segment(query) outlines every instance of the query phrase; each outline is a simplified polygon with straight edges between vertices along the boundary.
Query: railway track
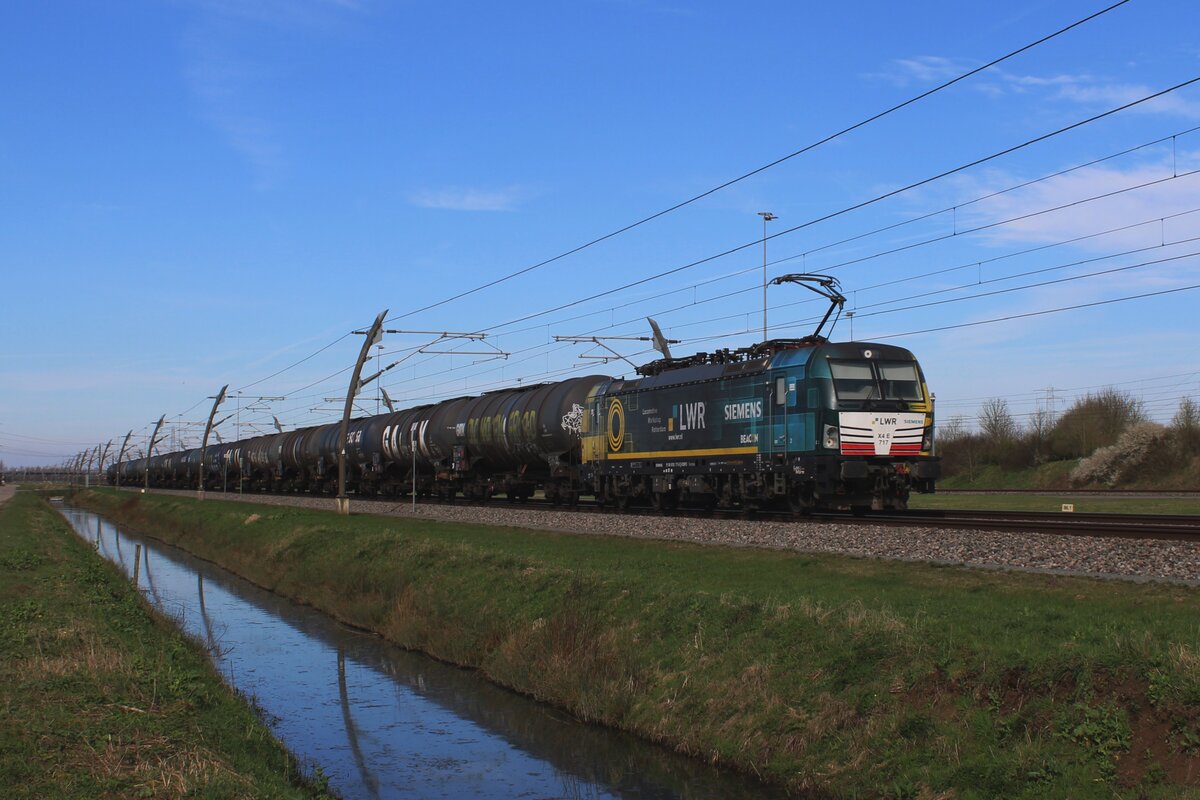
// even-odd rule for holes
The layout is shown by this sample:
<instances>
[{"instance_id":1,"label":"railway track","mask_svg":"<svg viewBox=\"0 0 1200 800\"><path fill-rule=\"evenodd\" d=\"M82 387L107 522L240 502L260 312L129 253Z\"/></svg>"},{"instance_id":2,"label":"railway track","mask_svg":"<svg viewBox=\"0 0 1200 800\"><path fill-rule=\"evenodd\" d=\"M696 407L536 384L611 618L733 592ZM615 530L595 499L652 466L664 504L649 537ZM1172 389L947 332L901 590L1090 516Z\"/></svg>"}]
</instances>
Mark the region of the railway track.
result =
<instances>
[{"instance_id":1,"label":"railway track","mask_svg":"<svg viewBox=\"0 0 1200 800\"><path fill-rule=\"evenodd\" d=\"M751 514L737 510L708 511L683 507L665 514L649 506L632 506L623 511L610 506L601 507L593 501L581 500L575 505L558 505L536 498L514 503L499 498L483 502L465 500L445 501L425 498L418 501L418 507L428 505L622 515L666 518L751 519L774 522L807 521L828 524L872 526L940 528L963 530L1033 532L1075 536L1170 540L1188 542L1200 542L1200 515L1117 514L1113 513L952 510L944 509L870 513L861 517L838 512L819 512L806 517L798 517L787 511L761 510ZM244 499L259 497L305 497L316 500L326 496L289 494L269 495L256 493L243 495ZM379 502L393 504L397 507L408 505L408 500L386 501L369 498L358 498L363 502ZM188 495L195 493L187 490L153 490ZM209 496L219 498L225 493L211 490ZM230 493L230 500L238 494Z\"/></svg>"},{"instance_id":2,"label":"railway track","mask_svg":"<svg viewBox=\"0 0 1200 800\"><path fill-rule=\"evenodd\" d=\"M1190 489L1056 489L1030 488L992 489L946 489L938 486L937 495L1008 495L1053 496L1114 497L1139 498L1177 497L1193 498L1200 497L1200 490Z\"/></svg>"},{"instance_id":3,"label":"railway track","mask_svg":"<svg viewBox=\"0 0 1200 800\"><path fill-rule=\"evenodd\" d=\"M1094 513L951 510L911 510L898 514L873 515L860 519L872 524L903 526L919 525L946 528L1003 531L1028 531L1080 536L1132 538L1200 542L1200 515L1163 515Z\"/></svg>"},{"instance_id":4,"label":"railway track","mask_svg":"<svg viewBox=\"0 0 1200 800\"><path fill-rule=\"evenodd\" d=\"M734 510L705 511L685 508L670 512L666 516L753 518L777 522L808 520L826 523L857 525L882 525L898 527L933 527L964 530L1021 531L1079 536L1110 537L1200 542L1200 515L1181 515L958 510L910 510L902 512L880 512L859 516L838 512L819 512L807 517L798 517L790 512L761 510L752 514ZM623 513L610 507L600 507L588 501L581 501L573 508L530 500L523 505L561 511L570 510L597 513ZM665 516L653 507L630 507L624 513L648 516Z\"/></svg>"}]
</instances>

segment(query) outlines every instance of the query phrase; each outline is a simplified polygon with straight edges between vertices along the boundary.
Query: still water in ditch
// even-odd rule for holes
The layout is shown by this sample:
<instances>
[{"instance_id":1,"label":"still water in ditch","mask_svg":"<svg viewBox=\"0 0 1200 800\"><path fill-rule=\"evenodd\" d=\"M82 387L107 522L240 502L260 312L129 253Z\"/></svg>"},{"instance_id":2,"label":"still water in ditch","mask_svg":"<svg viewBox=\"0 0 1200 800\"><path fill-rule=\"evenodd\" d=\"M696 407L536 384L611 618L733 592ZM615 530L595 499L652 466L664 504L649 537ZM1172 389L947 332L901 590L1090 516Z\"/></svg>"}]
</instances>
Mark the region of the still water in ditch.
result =
<instances>
[{"instance_id":1,"label":"still water in ditch","mask_svg":"<svg viewBox=\"0 0 1200 800\"><path fill-rule=\"evenodd\" d=\"M132 578L137 545L141 545L137 582L145 598L206 645L218 669L234 687L257 702L276 736L309 767L320 767L335 792L346 798L724 798L781 798L787 795L740 776L721 772L620 733L582 724L559 712L492 685L471 672L451 667L342 627L325 615L292 603L168 545L136 537L93 513L64 507L63 512L76 531Z\"/></svg>"}]
</instances>

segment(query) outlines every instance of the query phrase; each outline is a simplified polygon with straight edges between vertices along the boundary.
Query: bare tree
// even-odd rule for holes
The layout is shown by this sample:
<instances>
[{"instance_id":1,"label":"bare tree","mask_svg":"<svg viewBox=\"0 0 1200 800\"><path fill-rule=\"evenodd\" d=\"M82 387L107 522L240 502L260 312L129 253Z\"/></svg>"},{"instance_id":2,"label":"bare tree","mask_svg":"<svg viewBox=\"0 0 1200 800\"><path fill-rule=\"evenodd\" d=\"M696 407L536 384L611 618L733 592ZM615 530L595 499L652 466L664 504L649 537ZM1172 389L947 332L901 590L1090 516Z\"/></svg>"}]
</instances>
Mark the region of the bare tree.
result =
<instances>
[{"instance_id":1,"label":"bare tree","mask_svg":"<svg viewBox=\"0 0 1200 800\"><path fill-rule=\"evenodd\" d=\"M938 430L938 438L940 442L947 443L956 441L967 435L966 422L966 417L961 415L956 415L949 418L946 422L940 423Z\"/></svg>"},{"instance_id":2,"label":"bare tree","mask_svg":"<svg viewBox=\"0 0 1200 800\"><path fill-rule=\"evenodd\" d=\"M1051 410L1043 408L1037 410L1030 415L1027 430L1027 439L1032 446L1034 463L1039 464L1046 460L1048 453L1050 435L1054 425L1054 415Z\"/></svg>"},{"instance_id":3,"label":"bare tree","mask_svg":"<svg viewBox=\"0 0 1200 800\"><path fill-rule=\"evenodd\" d=\"M1184 457L1189 457L1200 455L1200 404L1188 397L1181 398L1177 412L1171 421L1170 430L1176 450ZM2 464L0 464L0 471L2 471Z\"/></svg>"},{"instance_id":4,"label":"bare tree","mask_svg":"<svg viewBox=\"0 0 1200 800\"><path fill-rule=\"evenodd\" d=\"M992 398L985 402L981 408L978 417L981 431L985 439L992 444L1003 444L1014 440L1018 433L1018 427L1009 410L1007 402L1004 398Z\"/></svg>"},{"instance_id":5,"label":"bare tree","mask_svg":"<svg viewBox=\"0 0 1200 800\"><path fill-rule=\"evenodd\" d=\"M1052 443L1056 456L1066 458L1086 457L1100 447L1112 445L1127 428L1146 419L1143 402L1129 394L1111 387L1087 395L1080 399L1058 419L1052 435Z\"/></svg>"}]
</instances>

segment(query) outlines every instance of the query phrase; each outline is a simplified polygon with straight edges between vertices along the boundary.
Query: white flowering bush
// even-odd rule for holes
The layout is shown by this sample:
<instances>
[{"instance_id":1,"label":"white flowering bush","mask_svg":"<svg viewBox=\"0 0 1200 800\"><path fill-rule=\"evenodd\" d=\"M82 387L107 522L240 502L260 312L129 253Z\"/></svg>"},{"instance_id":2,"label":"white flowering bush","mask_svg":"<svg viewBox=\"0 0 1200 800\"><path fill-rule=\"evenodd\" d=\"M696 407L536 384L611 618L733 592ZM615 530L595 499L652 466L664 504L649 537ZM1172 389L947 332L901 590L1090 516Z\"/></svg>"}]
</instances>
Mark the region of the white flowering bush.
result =
<instances>
[{"instance_id":1,"label":"white flowering bush","mask_svg":"<svg viewBox=\"0 0 1200 800\"><path fill-rule=\"evenodd\" d=\"M1081 459L1069 476L1074 484L1099 484L1111 486L1136 480L1144 473L1158 472L1169 446L1167 429L1161 425L1150 422L1139 422L1122 433L1115 444L1097 449L1091 456Z\"/></svg>"}]
</instances>

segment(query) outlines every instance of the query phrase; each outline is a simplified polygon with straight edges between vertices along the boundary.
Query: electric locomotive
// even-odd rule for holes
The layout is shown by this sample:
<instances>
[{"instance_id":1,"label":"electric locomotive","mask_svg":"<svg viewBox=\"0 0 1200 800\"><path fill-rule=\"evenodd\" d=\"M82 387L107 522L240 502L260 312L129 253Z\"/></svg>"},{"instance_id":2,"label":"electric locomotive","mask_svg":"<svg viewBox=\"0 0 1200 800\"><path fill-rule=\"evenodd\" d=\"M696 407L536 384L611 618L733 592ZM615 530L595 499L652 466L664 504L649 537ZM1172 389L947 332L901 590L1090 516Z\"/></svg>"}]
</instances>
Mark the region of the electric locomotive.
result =
<instances>
[{"instance_id":1,"label":"electric locomotive","mask_svg":"<svg viewBox=\"0 0 1200 800\"><path fill-rule=\"evenodd\" d=\"M859 342L833 343L817 338L771 341L748 348L653 362L638 380L612 380L590 399L582 446L581 480L599 497L622 506L645 500L666 511L681 503L751 509L785 504L798 513L818 508L859 511L905 509L910 491L932 492L940 469L933 452L933 402L918 363L909 350L891 345Z\"/></svg>"}]
</instances>

